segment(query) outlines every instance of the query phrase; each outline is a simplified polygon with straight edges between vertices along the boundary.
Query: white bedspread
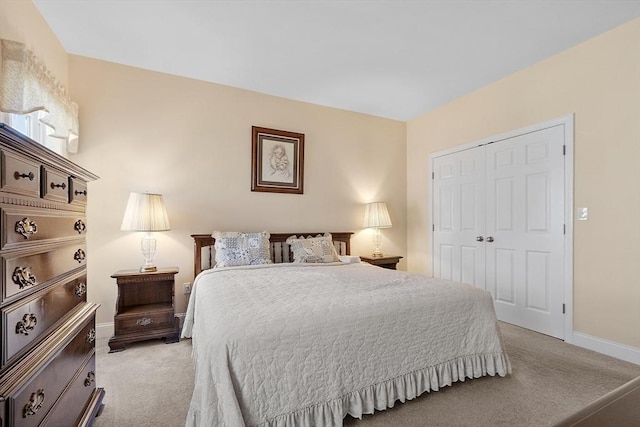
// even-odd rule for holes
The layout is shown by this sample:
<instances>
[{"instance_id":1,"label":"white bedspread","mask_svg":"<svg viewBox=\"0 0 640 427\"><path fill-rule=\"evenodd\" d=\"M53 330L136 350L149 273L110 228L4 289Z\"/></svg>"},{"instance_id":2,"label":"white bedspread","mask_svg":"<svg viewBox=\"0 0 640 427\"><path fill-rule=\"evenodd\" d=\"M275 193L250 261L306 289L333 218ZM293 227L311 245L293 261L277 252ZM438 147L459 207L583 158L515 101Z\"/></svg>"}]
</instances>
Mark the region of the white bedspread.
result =
<instances>
[{"instance_id":1,"label":"white bedspread","mask_svg":"<svg viewBox=\"0 0 640 427\"><path fill-rule=\"evenodd\" d=\"M182 337L193 337L193 355L195 359L195 386L186 426L340 426L346 413L356 417L393 406L396 400L404 401L454 382L486 375L506 375L512 369L502 345L490 294L468 285L385 269L364 264L310 265L282 264L214 269L201 273L194 283Z\"/></svg>"}]
</instances>

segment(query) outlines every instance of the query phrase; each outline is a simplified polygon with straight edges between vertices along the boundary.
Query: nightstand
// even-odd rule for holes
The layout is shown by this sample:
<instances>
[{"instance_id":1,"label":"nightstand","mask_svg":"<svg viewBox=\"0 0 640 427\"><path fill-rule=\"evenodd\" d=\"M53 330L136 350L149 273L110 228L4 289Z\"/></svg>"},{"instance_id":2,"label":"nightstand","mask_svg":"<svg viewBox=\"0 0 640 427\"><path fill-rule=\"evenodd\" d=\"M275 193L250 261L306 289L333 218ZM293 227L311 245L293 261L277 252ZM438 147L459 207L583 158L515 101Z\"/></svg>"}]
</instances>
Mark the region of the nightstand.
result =
<instances>
[{"instance_id":1,"label":"nightstand","mask_svg":"<svg viewBox=\"0 0 640 427\"><path fill-rule=\"evenodd\" d=\"M116 304L116 313L114 317L115 334L109 341L110 353L124 350L126 345L134 342L152 339L165 338L166 344L178 342L180 334L179 319L174 316L174 289L175 275L179 272L178 268L159 268L153 272L141 272L137 270L122 270L114 273L111 277L116 279L118 290L118 296Z\"/></svg>"},{"instance_id":2,"label":"nightstand","mask_svg":"<svg viewBox=\"0 0 640 427\"><path fill-rule=\"evenodd\" d=\"M391 256L375 257L370 257L360 256L360 259L364 262L384 268L396 270L397 264L402 257L403 256Z\"/></svg>"}]
</instances>

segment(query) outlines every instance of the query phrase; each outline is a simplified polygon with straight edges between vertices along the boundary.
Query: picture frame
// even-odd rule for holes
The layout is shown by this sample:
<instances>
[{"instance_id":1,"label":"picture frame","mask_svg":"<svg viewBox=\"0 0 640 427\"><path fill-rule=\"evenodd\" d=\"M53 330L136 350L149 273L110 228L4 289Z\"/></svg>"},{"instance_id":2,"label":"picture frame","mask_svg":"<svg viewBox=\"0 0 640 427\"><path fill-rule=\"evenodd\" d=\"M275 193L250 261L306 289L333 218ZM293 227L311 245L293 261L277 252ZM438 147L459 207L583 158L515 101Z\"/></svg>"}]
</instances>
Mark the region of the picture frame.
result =
<instances>
[{"instance_id":1,"label":"picture frame","mask_svg":"<svg viewBox=\"0 0 640 427\"><path fill-rule=\"evenodd\" d=\"M304 143L305 135L301 133L252 126L252 180L251 191L260 192L303 194L304 170Z\"/></svg>"}]
</instances>

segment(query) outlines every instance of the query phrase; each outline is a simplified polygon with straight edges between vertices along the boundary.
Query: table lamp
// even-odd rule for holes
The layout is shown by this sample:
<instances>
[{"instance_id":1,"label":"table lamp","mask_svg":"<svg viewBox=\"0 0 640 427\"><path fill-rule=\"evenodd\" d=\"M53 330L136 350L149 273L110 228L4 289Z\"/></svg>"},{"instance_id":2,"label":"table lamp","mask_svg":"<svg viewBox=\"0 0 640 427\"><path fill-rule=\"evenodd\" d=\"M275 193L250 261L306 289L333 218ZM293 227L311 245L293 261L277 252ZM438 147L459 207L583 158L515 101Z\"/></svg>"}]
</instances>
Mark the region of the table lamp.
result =
<instances>
[{"instance_id":1,"label":"table lamp","mask_svg":"<svg viewBox=\"0 0 640 427\"><path fill-rule=\"evenodd\" d=\"M170 230L170 226L168 217L162 195L158 194L141 193L131 192L128 201L120 229L123 231L136 231L145 233L141 240L141 247L144 258L144 265L140 267L140 272L149 272L156 271L157 267L153 263L153 258L156 248L156 240L152 233L159 231L165 231Z\"/></svg>"},{"instance_id":2,"label":"table lamp","mask_svg":"<svg viewBox=\"0 0 640 427\"><path fill-rule=\"evenodd\" d=\"M382 257L383 253L381 251L381 241L382 241L380 229L383 228L390 228L392 225L388 211L385 202L374 202L366 204L365 208L364 228L375 228L375 233L374 238L375 248L372 257Z\"/></svg>"}]
</instances>

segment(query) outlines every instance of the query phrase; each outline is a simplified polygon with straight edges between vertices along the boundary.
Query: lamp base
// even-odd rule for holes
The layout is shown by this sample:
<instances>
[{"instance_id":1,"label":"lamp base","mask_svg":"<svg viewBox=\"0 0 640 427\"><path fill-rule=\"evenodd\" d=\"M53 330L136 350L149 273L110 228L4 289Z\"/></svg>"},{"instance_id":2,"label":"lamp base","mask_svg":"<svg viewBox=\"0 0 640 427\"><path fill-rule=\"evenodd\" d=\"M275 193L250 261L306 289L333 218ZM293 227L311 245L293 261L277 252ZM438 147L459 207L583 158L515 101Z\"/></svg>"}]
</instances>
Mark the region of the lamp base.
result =
<instances>
[{"instance_id":1,"label":"lamp base","mask_svg":"<svg viewBox=\"0 0 640 427\"><path fill-rule=\"evenodd\" d=\"M156 248L156 240L153 236L151 232L146 232L143 236L141 240L141 247L144 258L144 264L140 268L139 272L153 272L157 271L157 267L153 263L153 256L155 252Z\"/></svg>"},{"instance_id":2,"label":"lamp base","mask_svg":"<svg viewBox=\"0 0 640 427\"><path fill-rule=\"evenodd\" d=\"M372 258L379 258L383 257L383 253L381 251L381 247L382 239L381 235L380 228L376 228L375 230L374 239L375 248L372 254Z\"/></svg>"}]
</instances>

